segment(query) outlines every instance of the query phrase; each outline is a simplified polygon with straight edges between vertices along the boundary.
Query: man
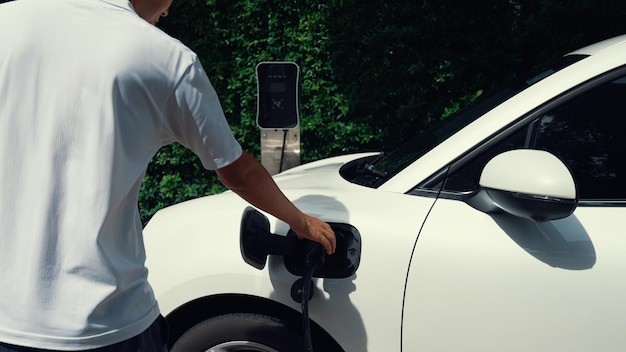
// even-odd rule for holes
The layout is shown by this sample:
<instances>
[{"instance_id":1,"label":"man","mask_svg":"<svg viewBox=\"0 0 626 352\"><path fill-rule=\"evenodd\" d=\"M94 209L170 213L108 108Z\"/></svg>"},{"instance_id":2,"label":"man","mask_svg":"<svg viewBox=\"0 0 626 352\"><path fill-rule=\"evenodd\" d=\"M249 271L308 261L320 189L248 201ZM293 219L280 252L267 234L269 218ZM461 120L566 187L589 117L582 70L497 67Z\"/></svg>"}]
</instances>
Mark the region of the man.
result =
<instances>
[{"instance_id":1,"label":"man","mask_svg":"<svg viewBox=\"0 0 626 352\"><path fill-rule=\"evenodd\" d=\"M173 141L178 141L195 152L206 169L215 170L223 183L247 201L285 221L299 236L320 242L329 254L335 250L335 236L328 225L299 211L281 192L263 167L239 146L228 127L216 94L195 54L183 45L153 26L163 16L167 15L171 0L18 0L0 5L0 283L0 351L164 351L162 320L154 296L146 279L145 258L137 205L139 188L149 161L159 148Z\"/></svg>"}]
</instances>

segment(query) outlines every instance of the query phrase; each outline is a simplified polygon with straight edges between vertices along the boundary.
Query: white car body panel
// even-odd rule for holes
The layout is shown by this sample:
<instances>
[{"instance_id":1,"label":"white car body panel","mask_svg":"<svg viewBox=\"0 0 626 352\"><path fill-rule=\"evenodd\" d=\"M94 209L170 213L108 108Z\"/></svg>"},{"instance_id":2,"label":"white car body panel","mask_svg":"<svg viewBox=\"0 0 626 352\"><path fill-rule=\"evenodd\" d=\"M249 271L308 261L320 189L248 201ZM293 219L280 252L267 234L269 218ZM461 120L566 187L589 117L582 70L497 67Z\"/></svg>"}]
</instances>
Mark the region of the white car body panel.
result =
<instances>
[{"instance_id":1,"label":"white car body panel","mask_svg":"<svg viewBox=\"0 0 626 352\"><path fill-rule=\"evenodd\" d=\"M303 167L306 173L296 175L285 173L274 178L289 198L305 212L321 217L324 221L349 223L360 231L364 242L359 274L347 279L317 279L315 296L309 305L311 319L324 327L331 335L344 337L340 342L345 351L360 351L386 349L399 350L403 295L407 269L399 271L388 268L407 268L410 260L413 244L424 219L435 200L375 190L353 185L340 178L337 171L345 157L334 163L325 162ZM166 315L184 303L209 295L235 293L266 297L299 311L301 306L290 297L291 285L299 278L289 273L282 264L282 259L273 257L262 272L242 261L239 244L239 220L246 204L230 191L222 194L190 201L159 211L145 229L146 237L147 266L150 270L149 280L157 295L162 313ZM273 220L271 229L274 233L287 234L287 224ZM311 185L307 192L289 189L291 183ZM373 209L372 203L394 204L394 207ZM383 325L365 325L369 321L382 321ZM175 271L171 261L163 258L169 258L176 262ZM387 258L385 263L380 263L380 258ZM229 222L222 219L234 219Z\"/></svg>"},{"instance_id":2,"label":"white car body panel","mask_svg":"<svg viewBox=\"0 0 626 352\"><path fill-rule=\"evenodd\" d=\"M480 213L460 201L438 200L421 232L412 263L406 298L403 340L403 350L474 351L622 351L626 345L626 319L623 302L625 288L620 278L626 264L626 209L577 208L575 214L565 219L542 223L502 216L493 218ZM500 229L505 226L519 228L525 235L534 234L524 248ZM450 221L449 215L453 211L456 221ZM571 251L579 255L573 263Z\"/></svg>"},{"instance_id":3,"label":"white car body panel","mask_svg":"<svg viewBox=\"0 0 626 352\"><path fill-rule=\"evenodd\" d=\"M339 167L352 160L374 154L370 153L350 155L322 160L291 169L274 177L287 196L305 212L326 221L351 224L361 233L363 246L360 267L355 275L346 279L316 279L314 297L309 306L309 317L326 330L347 352L378 351L562 351L620 351L626 349L626 311L622 298L626 289L620 278L626 267L626 207L580 207L568 218L541 223L503 215L485 214L462 201L404 194L529 112L596 76L626 63L626 35L573 52L591 56L540 81L495 108L434 148L376 189L351 184L339 175ZM189 201L158 211L144 230L150 282L165 316L197 298L223 294L240 294L266 298L299 312L301 306L290 297L291 286L298 278L287 271L279 257L271 257L263 270L257 270L244 262L240 253L239 232L241 216L247 204L231 192ZM271 232L283 235L288 231L287 225L270 217Z\"/></svg>"}]
</instances>

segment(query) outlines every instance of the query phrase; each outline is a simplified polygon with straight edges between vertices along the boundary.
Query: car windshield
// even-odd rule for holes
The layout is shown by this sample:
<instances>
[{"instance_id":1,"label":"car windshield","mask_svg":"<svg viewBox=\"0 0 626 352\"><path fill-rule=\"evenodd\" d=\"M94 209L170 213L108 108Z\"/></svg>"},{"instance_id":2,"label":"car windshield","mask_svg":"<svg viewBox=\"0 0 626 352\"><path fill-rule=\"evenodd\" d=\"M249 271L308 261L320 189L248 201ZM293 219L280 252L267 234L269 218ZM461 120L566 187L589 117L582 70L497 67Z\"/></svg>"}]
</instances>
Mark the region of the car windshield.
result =
<instances>
[{"instance_id":1,"label":"car windshield","mask_svg":"<svg viewBox=\"0 0 626 352\"><path fill-rule=\"evenodd\" d=\"M345 165L341 171L341 175L351 182L369 187L376 188L405 168L427 152L484 114L523 90L558 71L584 58L584 55L570 55L562 58L556 62L513 83L501 90L479 99L468 107L445 119L434 124L429 128L418 133L412 140L390 153L356 160Z\"/></svg>"}]
</instances>

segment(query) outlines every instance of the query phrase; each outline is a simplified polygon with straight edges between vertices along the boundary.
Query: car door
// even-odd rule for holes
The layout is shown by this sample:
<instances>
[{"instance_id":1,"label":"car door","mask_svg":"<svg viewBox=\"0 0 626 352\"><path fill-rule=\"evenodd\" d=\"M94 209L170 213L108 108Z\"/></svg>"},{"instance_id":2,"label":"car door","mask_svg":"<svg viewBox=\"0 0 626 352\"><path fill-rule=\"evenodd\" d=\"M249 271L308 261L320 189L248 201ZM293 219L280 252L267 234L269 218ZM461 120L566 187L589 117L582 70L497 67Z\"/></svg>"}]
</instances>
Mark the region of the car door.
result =
<instances>
[{"instance_id":1,"label":"car door","mask_svg":"<svg viewBox=\"0 0 626 352\"><path fill-rule=\"evenodd\" d=\"M402 351L616 351L626 349L626 303L626 284L622 277L626 271L626 150L623 125L626 114L626 69L622 68L596 78L539 107L451 165L442 184L442 191L424 225L415 246L407 280L402 331ZM579 204L574 213L567 218L545 222L537 222L505 214L486 214L468 205L465 201L477 191L480 173L486 162L501 152L520 148L547 150L562 160L572 172L577 185Z\"/></svg>"}]
</instances>

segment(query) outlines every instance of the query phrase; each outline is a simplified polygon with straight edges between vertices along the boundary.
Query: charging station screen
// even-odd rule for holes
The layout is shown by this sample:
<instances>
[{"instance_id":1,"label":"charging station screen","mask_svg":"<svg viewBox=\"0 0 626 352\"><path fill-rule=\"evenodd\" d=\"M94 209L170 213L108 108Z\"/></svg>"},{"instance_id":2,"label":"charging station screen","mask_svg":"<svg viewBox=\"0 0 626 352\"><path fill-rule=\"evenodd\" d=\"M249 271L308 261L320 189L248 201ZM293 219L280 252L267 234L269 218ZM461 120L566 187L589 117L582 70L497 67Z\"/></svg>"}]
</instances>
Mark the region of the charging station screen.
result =
<instances>
[{"instance_id":1,"label":"charging station screen","mask_svg":"<svg viewBox=\"0 0 626 352\"><path fill-rule=\"evenodd\" d=\"M298 124L299 120L298 101L298 90L299 68L295 63L285 62L264 62L257 65L258 98L257 103L257 123L260 128L275 129L286 129L295 128Z\"/></svg>"}]
</instances>

